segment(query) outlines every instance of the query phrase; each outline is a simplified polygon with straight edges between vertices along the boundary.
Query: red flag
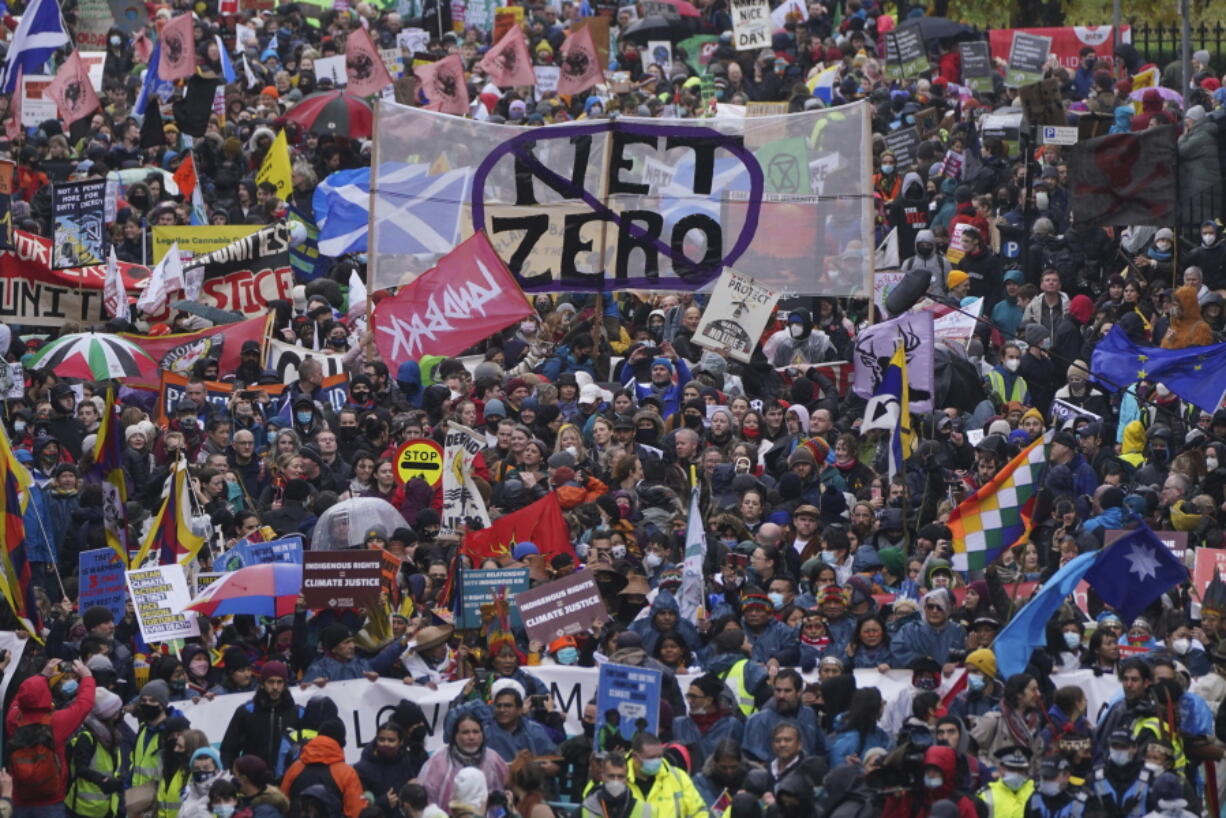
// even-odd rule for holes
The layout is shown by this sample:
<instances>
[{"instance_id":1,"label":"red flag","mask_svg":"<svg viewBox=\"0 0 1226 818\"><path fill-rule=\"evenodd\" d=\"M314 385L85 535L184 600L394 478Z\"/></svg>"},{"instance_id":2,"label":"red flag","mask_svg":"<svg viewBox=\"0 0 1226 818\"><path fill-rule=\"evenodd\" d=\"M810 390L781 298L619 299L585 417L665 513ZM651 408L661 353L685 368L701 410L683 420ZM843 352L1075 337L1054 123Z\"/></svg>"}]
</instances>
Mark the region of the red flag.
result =
<instances>
[{"instance_id":1,"label":"red flag","mask_svg":"<svg viewBox=\"0 0 1226 818\"><path fill-rule=\"evenodd\" d=\"M458 54L454 54L442 60L417 67L414 72L420 84L420 89L429 102L424 109L463 116L468 112L469 99L462 61Z\"/></svg>"},{"instance_id":2,"label":"red flag","mask_svg":"<svg viewBox=\"0 0 1226 818\"><path fill-rule=\"evenodd\" d=\"M551 492L543 498L518 511L505 515L494 521L489 528L468 532L465 536L461 550L463 554L470 556L474 565L487 558L498 558L508 555L516 543L527 541L534 542L546 561L555 554L566 554L575 557L567 524L564 518L556 492Z\"/></svg>"},{"instance_id":3,"label":"red flag","mask_svg":"<svg viewBox=\"0 0 1226 818\"><path fill-rule=\"evenodd\" d=\"M23 84L23 71L19 65L15 90L11 97L10 110L10 116L5 126L5 133L11 141L15 139L22 133L21 117L22 99L24 95Z\"/></svg>"},{"instance_id":4,"label":"red flag","mask_svg":"<svg viewBox=\"0 0 1226 818\"><path fill-rule=\"evenodd\" d=\"M153 46L142 27L135 35L132 45L134 53L138 61L147 65L152 55Z\"/></svg>"},{"instance_id":5,"label":"red flag","mask_svg":"<svg viewBox=\"0 0 1226 818\"><path fill-rule=\"evenodd\" d=\"M192 193L197 185L197 176L194 164L194 154L189 150L186 157L172 176L178 186L179 190L185 201L190 201Z\"/></svg>"},{"instance_id":6,"label":"red flag","mask_svg":"<svg viewBox=\"0 0 1226 818\"><path fill-rule=\"evenodd\" d=\"M558 94L576 94L584 91L601 81L603 77L598 54L589 28L585 27L567 37L561 48L560 70L557 90Z\"/></svg>"},{"instance_id":7,"label":"red flag","mask_svg":"<svg viewBox=\"0 0 1226 818\"><path fill-rule=\"evenodd\" d=\"M161 80L168 81L187 78L195 74L196 64L195 36L192 14L189 12L174 18L163 27L160 37L160 58L158 68L158 74Z\"/></svg>"},{"instance_id":8,"label":"red flag","mask_svg":"<svg viewBox=\"0 0 1226 818\"><path fill-rule=\"evenodd\" d=\"M45 89L47 96L55 102L59 113L66 127L91 114L100 107L98 98L90 82L87 70L80 58L80 53L74 50L59 68L54 79Z\"/></svg>"},{"instance_id":9,"label":"red flag","mask_svg":"<svg viewBox=\"0 0 1226 818\"><path fill-rule=\"evenodd\" d=\"M440 259L438 265L420 276L393 296L379 301L371 317L376 344L383 361L393 370L407 360L417 360L424 354L454 356L472 345L475 339L488 337L533 312L516 281L483 232L478 232Z\"/></svg>"},{"instance_id":10,"label":"red flag","mask_svg":"<svg viewBox=\"0 0 1226 818\"><path fill-rule=\"evenodd\" d=\"M500 87L535 85L535 76L524 33L520 27L516 26L484 55L478 66L494 84Z\"/></svg>"},{"instance_id":11,"label":"red flag","mask_svg":"<svg viewBox=\"0 0 1226 818\"><path fill-rule=\"evenodd\" d=\"M348 92L363 97L377 94L392 83L392 79L367 30L360 27L348 34L345 53L345 61L348 80Z\"/></svg>"},{"instance_id":12,"label":"red flag","mask_svg":"<svg viewBox=\"0 0 1226 818\"><path fill-rule=\"evenodd\" d=\"M241 350L250 341L260 346L260 360L263 360L263 350L269 316L258 316L219 327L212 327L194 332L157 336L123 333L122 337L138 346L158 363L159 373L149 376L125 378L124 383L137 388L156 389L160 386L159 374L162 369L177 374L189 374L197 361L207 358L217 360L222 372L235 372L241 362Z\"/></svg>"}]
</instances>

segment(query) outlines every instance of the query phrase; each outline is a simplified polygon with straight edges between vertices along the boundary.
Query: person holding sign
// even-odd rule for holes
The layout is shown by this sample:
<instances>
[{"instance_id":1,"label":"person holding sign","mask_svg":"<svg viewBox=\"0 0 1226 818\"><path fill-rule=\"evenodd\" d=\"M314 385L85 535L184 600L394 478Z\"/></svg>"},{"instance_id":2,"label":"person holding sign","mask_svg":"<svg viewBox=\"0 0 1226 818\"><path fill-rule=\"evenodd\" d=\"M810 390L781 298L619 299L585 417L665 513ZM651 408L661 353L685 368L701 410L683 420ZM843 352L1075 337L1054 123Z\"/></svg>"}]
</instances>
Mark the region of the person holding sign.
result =
<instances>
[{"instance_id":1,"label":"person holding sign","mask_svg":"<svg viewBox=\"0 0 1226 818\"><path fill-rule=\"evenodd\" d=\"M551 756L557 754L557 743L544 726L526 715L526 706L548 705L549 697L534 697L532 702L526 701L524 688L512 679L502 679L492 685L489 703L480 700L467 702L449 710L447 717L447 725L470 714L482 723L489 747L509 763L522 750L527 750L538 756ZM461 695L466 697L475 685L475 676ZM556 765L548 764L548 774L557 774Z\"/></svg>"}]
</instances>

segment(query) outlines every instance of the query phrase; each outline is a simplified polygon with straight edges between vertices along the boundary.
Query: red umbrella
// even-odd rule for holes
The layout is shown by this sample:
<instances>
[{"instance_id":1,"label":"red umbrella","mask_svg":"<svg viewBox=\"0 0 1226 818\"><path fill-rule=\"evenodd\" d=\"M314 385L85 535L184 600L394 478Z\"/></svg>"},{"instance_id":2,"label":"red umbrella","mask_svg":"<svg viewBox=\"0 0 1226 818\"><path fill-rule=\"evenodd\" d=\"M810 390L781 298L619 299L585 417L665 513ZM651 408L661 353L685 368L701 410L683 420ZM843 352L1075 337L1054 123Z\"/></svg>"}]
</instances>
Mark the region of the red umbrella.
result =
<instances>
[{"instance_id":1,"label":"red umbrella","mask_svg":"<svg viewBox=\"0 0 1226 818\"><path fill-rule=\"evenodd\" d=\"M691 3L686 0L662 0L674 7L681 16L692 17L696 18L701 17L701 13L699 9Z\"/></svg>"},{"instance_id":2,"label":"red umbrella","mask_svg":"<svg viewBox=\"0 0 1226 818\"><path fill-rule=\"evenodd\" d=\"M313 93L305 97L284 115L288 121L296 123L306 131L322 135L340 135L355 139L369 138L372 134L373 111L366 101L360 97L338 90Z\"/></svg>"},{"instance_id":3,"label":"red umbrella","mask_svg":"<svg viewBox=\"0 0 1226 818\"><path fill-rule=\"evenodd\" d=\"M268 563L240 568L219 579L208 587L185 608L209 616L220 616L232 614L247 614L270 617L279 617L293 613L302 585L302 565L287 563Z\"/></svg>"}]
</instances>

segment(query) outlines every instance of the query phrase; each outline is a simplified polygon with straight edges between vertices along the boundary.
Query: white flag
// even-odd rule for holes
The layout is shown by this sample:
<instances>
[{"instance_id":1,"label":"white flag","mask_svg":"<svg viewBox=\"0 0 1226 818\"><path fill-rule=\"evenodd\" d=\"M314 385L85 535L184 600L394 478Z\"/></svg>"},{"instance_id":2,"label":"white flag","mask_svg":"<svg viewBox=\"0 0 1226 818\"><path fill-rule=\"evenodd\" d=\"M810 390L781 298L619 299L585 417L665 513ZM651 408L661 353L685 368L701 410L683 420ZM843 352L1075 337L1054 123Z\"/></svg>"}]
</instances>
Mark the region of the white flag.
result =
<instances>
[{"instance_id":1,"label":"white flag","mask_svg":"<svg viewBox=\"0 0 1226 818\"><path fill-rule=\"evenodd\" d=\"M351 271L348 288L348 315L350 319L365 312L368 295L365 284L355 271Z\"/></svg>"},{"instance_id":2,"label":"white flag","mask_svg":"<svg viewBox=\"0 0 1226 818\"><path fill-rule=\"evenodd\" d=\"M183 289L184 285L180 255L176 241L169 249L152 271L144 289L137 302L138 309L144 314L155 315L161 312L165 307L170 293Z\"/></svg>"},{"instance_id":3,"label":"white flag","mask_svg":"<svg viewBox=\"0 0 1226 818\"><path fill-rule=\"evenodd\" d=\"M106 268L104 283L104 302L109 315L113 317L128 318L128 305L127 298L119 268L114 245L112 244Z\"/></svg>"}]
</instances>

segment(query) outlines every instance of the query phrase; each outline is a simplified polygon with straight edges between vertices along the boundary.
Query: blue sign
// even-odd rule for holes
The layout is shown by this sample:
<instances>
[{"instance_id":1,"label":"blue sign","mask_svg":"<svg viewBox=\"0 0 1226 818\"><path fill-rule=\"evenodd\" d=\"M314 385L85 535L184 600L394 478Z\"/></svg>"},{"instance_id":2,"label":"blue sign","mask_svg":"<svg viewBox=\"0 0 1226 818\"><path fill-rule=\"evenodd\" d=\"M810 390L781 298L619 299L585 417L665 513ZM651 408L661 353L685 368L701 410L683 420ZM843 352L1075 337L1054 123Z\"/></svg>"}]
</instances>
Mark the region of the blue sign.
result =
<instances>
[{"instance_id":1,"label":"blue sign","mask_svg":"<svg viewBox=\"0 0 1226 818\"><path fill-rule=\"evenodd\" d=\"M658 735L659 725L659 703L662 692L662 671L641 667L610 664L600 665L597 698L597 751L610 751L610 739L620 738L620 743L627 747L637 733L646 732Z\"/></svg>"},{"instance_id":2,"label":"blue sign","mask_svg":"<svg viewBox=\"0 0 1226 818\"><path fill-rule=\"evenodd\" d=\"M93 606L105 607L113 613L116 623L124 617L127 592L124 568L117 553L111 548L102 548L80 552L79 557L79 606L82 611Z\"/></svg>"},{"instance_id":3,"label":"blue sign","mask_svg":"<svg viewBox=\"0 0 1226 818\"><path fill-rule=\"evenodd\" d=\"M505 589L505 597L508 602L511 628L523 628L518 606L514 602L515 595L529 588L529 568L474 570L462 570L460 574L460 610L456 628L461 630L481 628L481 606L493 602L500 589Z\"/></svg>"},{"instance_id":4,"label":"blue sign","mask_svg":"<svg viewBox=\"0 0 1226 818\"><path fill-rule=\"evenodd\" d=\"M303 561L304 541L301 534L293 534L276 540L265 542L251 542L244 540L235 545L232 551L240 560L243 566L250 566L271 563L285 563L301 565Z\"/></svg>"}]
</instances>

